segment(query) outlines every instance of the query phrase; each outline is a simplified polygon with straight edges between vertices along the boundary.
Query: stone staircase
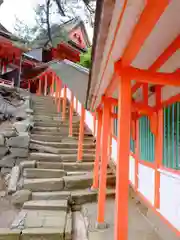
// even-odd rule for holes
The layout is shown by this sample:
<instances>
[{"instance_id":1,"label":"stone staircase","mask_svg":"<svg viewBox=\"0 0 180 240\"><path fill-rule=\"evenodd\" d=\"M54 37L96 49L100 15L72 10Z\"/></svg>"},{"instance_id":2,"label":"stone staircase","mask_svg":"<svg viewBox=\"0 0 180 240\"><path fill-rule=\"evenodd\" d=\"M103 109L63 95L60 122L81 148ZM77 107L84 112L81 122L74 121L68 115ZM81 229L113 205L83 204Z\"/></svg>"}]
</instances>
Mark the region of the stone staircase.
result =
<instances>
[{"instance_id":1,"label":"stone staircase","mask_svg":"<svg viewBox=\"0 0 180 240\"><path fill-rule=\"evenodd\" d=\"M72 230L73 223L72 216L75 211L80 211L83 203L97 201L97 192L90 189L93 177L93 163L95 156L95 149L94 138L90 132L85 128L84 144L83 145L84 152L82 162L77 162L78 137L79 125L79 117L75 112L73 115L73 137L68 137L69 125L68 121L69 115L69 103L67 103L66 118L62 123L61 115L56 113L56 107L51 97L41 97L33 96L34 119L35 123L31 133L31 137L29 159L21 163L21 178L18 185L20 190L16 193L18 198L18 194L21 193L23 197L23 204L20 212L13 222L8 236L12 235L11 240L15 239L30 240L36 240L40 239L47 240L65 239L66 240L73 239ZM108 168L107 181L107 196L114 196L115 177Z\"/></svg>"}]
</instances>

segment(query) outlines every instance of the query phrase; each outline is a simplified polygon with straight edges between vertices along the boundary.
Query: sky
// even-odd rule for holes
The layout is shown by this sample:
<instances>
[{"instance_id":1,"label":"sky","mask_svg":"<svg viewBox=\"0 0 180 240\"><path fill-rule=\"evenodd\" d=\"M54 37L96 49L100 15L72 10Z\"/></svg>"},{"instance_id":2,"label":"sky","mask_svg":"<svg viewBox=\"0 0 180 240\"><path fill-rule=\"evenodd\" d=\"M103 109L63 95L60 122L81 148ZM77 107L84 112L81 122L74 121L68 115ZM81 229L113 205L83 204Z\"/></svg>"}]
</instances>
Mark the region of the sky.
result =
<instances>
[{"instance_id":1,"label":"sky","mask_svg":"<svg viewBox=\"0 0 180 240\"><path fill-rule=\"evenodd\" d=\"M36 4L44 2L44 0L4 0L4 2L1 6L0 9L0 22L5 28L11 32L15 31L14 30L15 21L16 17L20 20L27 24L27 25L32 26L35 24L34 15L34 11L33 9L38 5ZM93 29L87 24L86 23L86 27L90 40L91 41L92 41L93 31ZM82 18L84 17L82 14Z\"/></svg>"}]
</instances>

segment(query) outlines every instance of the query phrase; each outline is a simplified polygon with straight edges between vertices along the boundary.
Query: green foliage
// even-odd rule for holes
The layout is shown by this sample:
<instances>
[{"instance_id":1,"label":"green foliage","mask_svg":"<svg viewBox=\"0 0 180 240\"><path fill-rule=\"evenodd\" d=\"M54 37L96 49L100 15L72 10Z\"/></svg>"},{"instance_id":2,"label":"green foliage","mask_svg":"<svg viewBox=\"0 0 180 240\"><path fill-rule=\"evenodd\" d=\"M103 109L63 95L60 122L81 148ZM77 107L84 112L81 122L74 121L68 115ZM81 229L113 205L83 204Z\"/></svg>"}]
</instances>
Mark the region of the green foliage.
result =
<instances>
[{"instance_id":1,"label":"green foliage","mask_svg":"<svg viewBox=\"0 0 180 240\"><path fill-rule=\"evenodd\" d=\"M82 66L87 68L90 69L91 65L91 51L92 51L90 47L87 52L80 55L80 60L79 64Z\"/></svg>"}]
</instances>

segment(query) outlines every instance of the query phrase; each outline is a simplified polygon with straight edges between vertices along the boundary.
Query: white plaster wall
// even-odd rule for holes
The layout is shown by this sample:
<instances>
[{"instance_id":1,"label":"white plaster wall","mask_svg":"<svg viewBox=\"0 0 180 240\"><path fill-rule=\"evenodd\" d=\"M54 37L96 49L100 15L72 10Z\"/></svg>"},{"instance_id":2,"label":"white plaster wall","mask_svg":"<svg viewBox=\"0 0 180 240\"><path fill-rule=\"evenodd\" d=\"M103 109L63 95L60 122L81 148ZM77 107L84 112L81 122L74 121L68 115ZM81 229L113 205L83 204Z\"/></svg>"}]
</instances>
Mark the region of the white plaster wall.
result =
<instances>
[{"instance_id":1,"label":"white plaster wall","mask_svg":"<svg viewBox=\"0 0 180 240\"><path fill-rule=\"evenodd\" d=\"M130 155L129 166L129 179L134 186L135 184L135 159L131 156Z\"/></svg>"},{"instance_id":2,"label":"white plaster wall","mask_svg":"<svg viewBox=\"0 0 180 240\"><path fill-rule=\"evenodd\" d=\"M143 165L141 164L139 164L138 167L138 189L141 194L153 205L154 205L154 197L155 179L155 173L154 169L151 168Z\"/></svg>"},{"instance_id":3,"label":"white plaster wall","mask_svg":"<svg viewBox=\"0 0 180 240\"><path fill-rule=\"evenodd\" d=\"M92 132L93 134L94 128L94 120L92 114L90 112L86 110L85 115L85 120L86 124L88 127Z\"/></svg>"},{"instance_id":4,"label":"white plaster wall","mask_svg":"<svg viewBox=\"0 0 180 240\"><path fill-rule=\"evenodd\" d=\"M160 213L176 228L180 231L180 176L178 175L172 174L168 172L164 171L163 170L160 174Z\"/></svg>"},{"instance_id":5,"label":"white plaster wall","mask_svg":"<svg viewBox=\"0 0 180 240\"><path fill-rule=\"evenodd\" d=\"M116 163L117 159L117 140L116 142L115 138L112 137L112 144L111 148L112 146L111 156L115 163Z\"/></svg>"}]
</instances>

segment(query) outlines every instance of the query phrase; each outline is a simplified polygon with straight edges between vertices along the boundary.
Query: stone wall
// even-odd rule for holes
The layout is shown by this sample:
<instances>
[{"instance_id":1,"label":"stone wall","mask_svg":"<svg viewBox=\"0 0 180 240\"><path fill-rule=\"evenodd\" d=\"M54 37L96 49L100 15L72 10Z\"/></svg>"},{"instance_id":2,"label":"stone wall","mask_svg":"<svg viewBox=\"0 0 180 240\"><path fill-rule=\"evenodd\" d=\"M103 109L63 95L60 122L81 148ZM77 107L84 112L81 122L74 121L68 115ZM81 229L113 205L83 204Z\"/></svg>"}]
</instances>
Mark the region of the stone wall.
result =
<instances>
[{"instance_id":1,"label":"stone wall","mask_svg":"<svg viewBox=\"0 0 180 240\"><path fill-rule=\"evenodd\" d=\"M28 93L28 92L19 89L19 91L18 92L21 98L21 104L18 105L16 113L12 118L5 121L0 124L0 167L1 175L6 175L6 174L11 172L12 168L16 165L19 165L22 161L27 160L29 152L30 137L29 134L30 129L33 127L33 117L32 115L33 111L31 108L31 99Z\"/></svg>"}]
</instances>

